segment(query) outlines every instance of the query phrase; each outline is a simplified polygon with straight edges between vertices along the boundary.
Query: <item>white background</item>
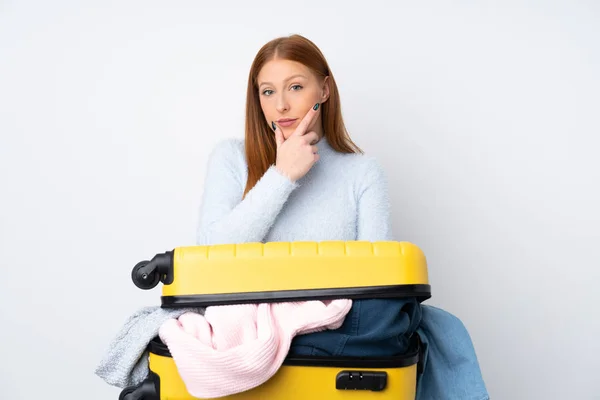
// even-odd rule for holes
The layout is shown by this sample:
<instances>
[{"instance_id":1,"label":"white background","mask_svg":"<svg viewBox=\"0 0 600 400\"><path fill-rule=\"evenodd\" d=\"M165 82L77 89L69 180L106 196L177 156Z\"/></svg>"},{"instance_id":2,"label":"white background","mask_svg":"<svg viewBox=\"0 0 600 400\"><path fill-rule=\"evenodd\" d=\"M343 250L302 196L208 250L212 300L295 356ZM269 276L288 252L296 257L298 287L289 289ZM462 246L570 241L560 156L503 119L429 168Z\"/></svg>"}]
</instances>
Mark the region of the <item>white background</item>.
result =
<instances>
[{"instance_id":1,"label":"white background","mask_svg":"<svg viewBox=\"0 0 600 400\"><path fill-rule=\"evenodd\" d=\"M18 1L0 0L0 236L2 275L0 286L0 398L14 400L43 398L115 400L120 392L92 374L112 336L136 307L158 304L160 289L145 293L132 286L129 273L136 262L177 246L193 244L207 156L216 142L226 137L242 137L246 78L253 56L266 41L281 35L300 33L315 41L327 57L342 94L343 112L352 137L367 152L380 158L391 180L395 236L418 244L427 254L434 297L428 302L460 316L471 334L492 399L600 399L597 381L600 367L599 269L600 139L600 6L594 1L411 2L151 1Z\"/></svg>"}]
</instances>

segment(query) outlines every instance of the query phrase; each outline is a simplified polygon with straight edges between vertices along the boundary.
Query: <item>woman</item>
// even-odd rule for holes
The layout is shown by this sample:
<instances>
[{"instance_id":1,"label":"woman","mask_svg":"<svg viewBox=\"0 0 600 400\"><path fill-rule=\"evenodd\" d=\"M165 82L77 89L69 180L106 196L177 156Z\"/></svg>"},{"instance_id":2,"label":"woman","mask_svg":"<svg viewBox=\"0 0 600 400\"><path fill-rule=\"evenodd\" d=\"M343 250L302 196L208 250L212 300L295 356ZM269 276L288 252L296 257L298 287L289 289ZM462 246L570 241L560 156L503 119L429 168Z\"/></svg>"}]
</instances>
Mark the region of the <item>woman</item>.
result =
<instances>
[{"instance_id":1,"label":"woman","mask_svg":"<svg viewBox=\"0 0 600 400\"><path fill-rule=\"evenodd\" d=\"M340 97L334 77L321 51L310 40L298 35L276 39L261 47L250 69L247 91L245 140L230 139L219 143L211 155L208 166L197 234L197 243L203 245L230 243L288 241L361 240L372 241L393 240L387 182L380 164L373 158L365 155L350 139L342 120ZM406 352L410 335L416 332L426 336L427 332L419 329L425 315L415 299L356 300L342 327L337 330L296 337L289 352L297 354L386 356ZM434 353L429 349L426 368L420 383L427 386L427 390L419 389L421 398L468 399L485 400L483 383L475 382L473 366L463 374L473 381L461 384L456 372L460 365L436 369ZM469 340L458 360L467 358ZM424 337L426 343L434 338Z\"/></svg>"},{"instance_id":2,"label":"woman","mask_svg":"<svg viewBox=\"0 0 600 400\"><path fill-rule=\"evenodd\" d=\"M245 140L227 140L219 144L213 153L209 162L197 240L206 244L274 241L321 240L389 240L391 235L388 193L383 172L376 160L365 156L349 138L342 119L339 95L334 78L323 56L314 44L299 36L275 40L265 45L259 52L251 68L247 91Z\"/></svg>"}]
</instances>

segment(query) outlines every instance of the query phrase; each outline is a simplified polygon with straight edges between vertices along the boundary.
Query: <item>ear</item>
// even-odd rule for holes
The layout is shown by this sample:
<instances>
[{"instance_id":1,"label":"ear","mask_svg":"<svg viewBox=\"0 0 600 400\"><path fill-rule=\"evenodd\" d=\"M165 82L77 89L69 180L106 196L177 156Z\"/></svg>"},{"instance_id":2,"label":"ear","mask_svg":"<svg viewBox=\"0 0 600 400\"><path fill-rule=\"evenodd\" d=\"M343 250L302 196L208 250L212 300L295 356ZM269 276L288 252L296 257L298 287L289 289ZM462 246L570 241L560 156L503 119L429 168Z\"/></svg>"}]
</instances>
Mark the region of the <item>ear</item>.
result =
<instances>
[{"instance_id":1,"label":"ear","mask_svg":"<svg viewBox=\"0 0 600 400\"><path fill-rule=\"evenodd\" d=\"M329 76L326 76L323 82L322 89L321 99L321 103L323 103L327 101L330 95L329 78Z\"/></svg>"}]
</instances>

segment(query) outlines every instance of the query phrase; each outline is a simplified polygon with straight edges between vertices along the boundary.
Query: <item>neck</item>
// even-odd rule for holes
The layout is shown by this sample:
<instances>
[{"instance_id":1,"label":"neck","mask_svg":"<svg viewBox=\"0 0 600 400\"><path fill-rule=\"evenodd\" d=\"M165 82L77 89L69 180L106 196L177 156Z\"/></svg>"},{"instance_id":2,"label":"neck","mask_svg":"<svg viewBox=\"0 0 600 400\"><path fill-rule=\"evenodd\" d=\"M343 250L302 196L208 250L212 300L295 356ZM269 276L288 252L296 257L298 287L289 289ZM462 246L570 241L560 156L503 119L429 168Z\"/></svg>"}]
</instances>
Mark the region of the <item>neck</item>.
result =
<instances>
[{"instance_id":1,"label":"neck","mask_svg":"<svg viewBox=\"0 0 600 400\"><path fill-rule=\"evenodd\" d=\"M321 136L319 140L316 144L317 145L319 154L322 158L322 156L330 154L334 152L334 150L325 136Z\"/></svg>"}]
</instances>

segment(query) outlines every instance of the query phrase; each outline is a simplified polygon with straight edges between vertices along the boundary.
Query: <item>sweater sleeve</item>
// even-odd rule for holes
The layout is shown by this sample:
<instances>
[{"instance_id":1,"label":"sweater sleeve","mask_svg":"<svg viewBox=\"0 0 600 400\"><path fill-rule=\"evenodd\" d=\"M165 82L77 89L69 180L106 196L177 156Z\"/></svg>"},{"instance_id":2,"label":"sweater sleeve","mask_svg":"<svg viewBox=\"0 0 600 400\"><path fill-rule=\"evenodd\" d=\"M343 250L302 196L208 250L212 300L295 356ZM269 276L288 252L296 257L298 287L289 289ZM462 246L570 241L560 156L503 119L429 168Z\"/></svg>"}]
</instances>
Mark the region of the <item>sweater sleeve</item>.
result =
<instances>
[{"instance_id":1,"label":"sweater sleeve","mask_svg":"<svg viewBox=\"0 0 600 400\"><path fill-rule=\"evenodd\" d=\"M382 241L393 240L390 205L387 177L382 167L377 160L373 158L369 158L366 163L363 178L359 187L358 200L357 240L376 241Z\"/></svg>"},{"instance_id":2,"label":"sweater sleeve","mask_svg":"<svg viewBox=\"0 0 600 400\"><path fill-rule=\"evenodd\" d=\"M242 201L242 196L246 184L244 171L247 167L240 152L240 146L233 138L219 143L210 155L205 178L202 202L200 209L196 241L198 245L227 244L249 242L262 242L290 194L299 185L283 175L272 165Z\"/></svg>"}]
</instances>

